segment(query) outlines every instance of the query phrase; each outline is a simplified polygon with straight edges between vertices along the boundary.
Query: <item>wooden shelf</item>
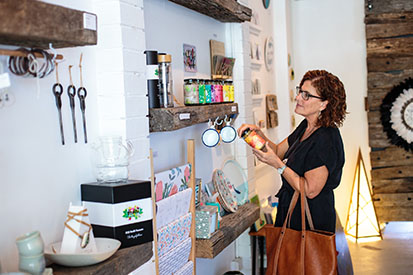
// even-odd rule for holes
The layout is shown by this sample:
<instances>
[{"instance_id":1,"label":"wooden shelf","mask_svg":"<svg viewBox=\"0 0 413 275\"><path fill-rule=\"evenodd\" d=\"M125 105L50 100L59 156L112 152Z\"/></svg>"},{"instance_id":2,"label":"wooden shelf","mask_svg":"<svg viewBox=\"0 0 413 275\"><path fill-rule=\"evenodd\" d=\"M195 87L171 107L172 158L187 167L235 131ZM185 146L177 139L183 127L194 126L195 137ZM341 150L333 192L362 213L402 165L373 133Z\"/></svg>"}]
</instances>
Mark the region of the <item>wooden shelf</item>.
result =
<instances>
[{"instance_id":1,"label":"wooden shelf","mask_svg":"<svg viewBox=\"0 0 413 275\"><path fill-rule=\"evenodd\" d=\"M216 104L196 106L189 106L169 108L157 108L149 109L149 128L150 132L157 132L172 131L200 123L208 122L209 119L214 120L219 116L222 120L226 115L234 119L238 114L238 103L225 103L223 104Z\"/></svg>"},{"instance_id":2,"label":"wooden shelf","mask_svg":"<svg viewBox=\"0 0 413 275\"><path fill-rule=\"evenodd\" d=\"M85 28L84 21L92 24L86 24L87 28L90 26L96 26L96 15L38 1L28 0L4 0L0 2L0 16L3 20L0 20L0 44L41 48L48 48L51 42L54 48L72 47L76 46L93 45L97 45L97 31Z\"/></svg>"},{"instance_id":3,"label":"wooden shelf","mask_svg":"<svg viewBox=\"0 0 413 275\"><path fill-rule=\"evenodd\" d=\"M140 245L134 246L128 248L124 248L119 250L111 257L107 260L101 263L95 265L83 267L66 267L59 265L55 264L51 265L54 275L70 274L77 275L112 274L128 274L135 270L148 261L152 258L153 253L152 246L152 242L148 242Z\"/></svg>"},{"instance_id":4,"label":"wooden shelf","mask_svg":"<svg viewBox=\"0 0 413 275\"><path fill-rule=\"evenodd\" d=\"M223 217L220 223L220 228L212 235L210 239L196 239L196 258L213 258L218 255L221 251L229 245L241 234L252 225L255 221L259 219L260 215L260 210L258 206L254 204L250 203L246 203L239 208L236 213L229 214Z\"/></svg>"},{"instance_id":5,"label":"wooden shelf","mask_svg":"<svg viewBox=\"0 0 413 275\"><path fill-rule=\"evenodd\" d=\"M252 10L251 9L240 4L235 0L211 0L207 1L201 0L168 0L170 1L196 11L203 14L213 18L222 22L236 22L240 23L246 21L251 21Z\"/></svg>"}]
</instances>

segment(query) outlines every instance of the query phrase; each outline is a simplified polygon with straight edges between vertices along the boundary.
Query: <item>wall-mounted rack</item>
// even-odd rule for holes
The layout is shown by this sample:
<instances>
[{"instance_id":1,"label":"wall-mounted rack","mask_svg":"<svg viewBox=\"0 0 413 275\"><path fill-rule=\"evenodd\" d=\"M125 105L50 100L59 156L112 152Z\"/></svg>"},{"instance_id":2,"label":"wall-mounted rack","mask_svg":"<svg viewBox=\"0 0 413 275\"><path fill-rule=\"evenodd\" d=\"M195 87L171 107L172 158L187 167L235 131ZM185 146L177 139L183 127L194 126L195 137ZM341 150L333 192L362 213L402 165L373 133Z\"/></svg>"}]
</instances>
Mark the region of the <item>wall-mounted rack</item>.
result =
<instances>
[{"instance_id":1,"label":"wall-mounted rack","mask_svg":"<svg viewBox=\"0 0 413 275\"><path fill-rule=\"evenodd\" d=\"M10 56L14 56L25 57L27 56L27 54L23 52L18 50L14 50L0 49L0 55ZM63 55L57 54L55 58L55 59L60 60L64 59L63 58ZM38 53L34 53L35 57L41 58L43 57L42 54Z\"/></svg>"}]
</instances>

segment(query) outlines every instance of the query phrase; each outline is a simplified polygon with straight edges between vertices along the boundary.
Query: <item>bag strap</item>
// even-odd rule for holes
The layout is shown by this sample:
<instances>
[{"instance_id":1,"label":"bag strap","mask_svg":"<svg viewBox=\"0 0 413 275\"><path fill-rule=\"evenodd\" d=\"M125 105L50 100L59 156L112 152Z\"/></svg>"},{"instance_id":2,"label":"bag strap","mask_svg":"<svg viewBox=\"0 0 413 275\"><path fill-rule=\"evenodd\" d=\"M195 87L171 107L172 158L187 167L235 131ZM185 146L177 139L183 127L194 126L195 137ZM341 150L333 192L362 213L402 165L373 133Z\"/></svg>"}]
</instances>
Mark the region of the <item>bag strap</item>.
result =
<instances>
[{"instance_id":1,"label":"bag strap","mask_svg":"<svg viewBox=\"0 0 413 275\"><path fill-rule=\"evenodd\" d=\"M287 227L287 222L289 228L292 214L295 208L296 204L298 200L298 196L300 196L301 202L302 236L303 240L301 243L301 259L305 260L304 259L305 249L305 237L306 233L305 222L305 218L306 216L309 223L310 230L314 230L312 218L307 199L305 195L305 179L302 177L299 178L300 184L300 191L295 191L291 200L285 221L284 221L277 244L276 251L274 258L274 264L273 275L276 275L277 272L279 256L283 240ZM301 273L304 275L304 262L301 267Z\"/></svg>"},{"instance_id":2,"label":"bag strap","mask_svg":"<svg viewBox=\"0 0 413 275\"><path fill-rule=\"evenodd\" d=\"M301 243L301 248L300 250L302 263L301 266L301 274L304 275L305 273L305 243L306 233L305 214L306 214L305 210L307 205L306 206L307 199L306 201L305 190L305 182L303 177L299 177L300 185L300 190L301 210L301 229L302 227L301 234L302 238Z\"/></svg>"},{"instance_id":3,"label":"bag strap","mask_svg":"<svg viewBox=\"0 0 413 275\"><path fill-rule=\"evenodd\" d=\"M287 226L287 220L289 220L298 200L299 192L297 191L295 191L291 201L290 204L287 214L287 216L284 222L283 226L281 230L277 244L276 251L274 258L274 263L273 274L271 275L276 275L278 266L279 255L280 253L281 247Z\"/></svg>"}]
</instances>

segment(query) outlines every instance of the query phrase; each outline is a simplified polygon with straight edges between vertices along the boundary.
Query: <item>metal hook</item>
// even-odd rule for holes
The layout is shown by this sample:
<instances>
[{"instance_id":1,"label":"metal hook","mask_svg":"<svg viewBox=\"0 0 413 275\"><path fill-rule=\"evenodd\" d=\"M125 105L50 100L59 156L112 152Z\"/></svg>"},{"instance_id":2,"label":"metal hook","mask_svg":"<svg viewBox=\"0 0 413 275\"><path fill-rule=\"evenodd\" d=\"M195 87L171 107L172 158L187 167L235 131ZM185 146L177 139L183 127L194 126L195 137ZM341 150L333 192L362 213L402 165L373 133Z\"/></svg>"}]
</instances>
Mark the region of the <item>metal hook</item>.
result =
<instances>
[{"instance_id":1,"label":"metal hook","mask_svg":"<svg viewBox=\"0 0 413 275\"><path fill-rule=\"evenodd\" d=\"M57 57L57 53L55 49L53 48L52 43L49 43L49 49L53 54L52 62L55 63L56 57Z\"/></svg>"},{"instance_id":2,"label":"metal hook","mask_svg":"<svg viewBox=\"0 0 413 275\"><path fill-rule=\"evenodd\" d=\"M221 120L221 123L218 123L218 121L219 117L218 116L215 120L215 124L217 125L221 125L223 122L223 120Z\"/></svg>"}]
</instances>

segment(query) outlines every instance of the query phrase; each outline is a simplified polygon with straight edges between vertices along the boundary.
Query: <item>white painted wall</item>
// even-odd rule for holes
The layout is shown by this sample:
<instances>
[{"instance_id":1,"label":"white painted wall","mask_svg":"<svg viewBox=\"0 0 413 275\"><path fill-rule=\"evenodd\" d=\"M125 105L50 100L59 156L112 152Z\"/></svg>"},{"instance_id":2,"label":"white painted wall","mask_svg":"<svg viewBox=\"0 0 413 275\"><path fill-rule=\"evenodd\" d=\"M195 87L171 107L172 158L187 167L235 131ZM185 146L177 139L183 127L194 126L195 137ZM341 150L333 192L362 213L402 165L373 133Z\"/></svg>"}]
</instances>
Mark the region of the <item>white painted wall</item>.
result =
<instances>
[{"instance_id":1,"label":"white painted wall","mask_svg":"<svg viewBox=\"0 0 413 275\"><path fill-rule=\"evenodd\" d=\"M95 181L89 155L89 147L83 143L83 136L80 111L77 106L76 114L79 142L74 144L68 100L66 93L62 96L63 104L63 120L66 142L65 146L61 146L57 112L51 88L55 81L55 73L40 81L40 98L36 97L36 80L32 79L12 76L10 90L16 97L15 103L11 106L0 110L0 172L1 178L0 189L0 216L2 220L0 230L0 259L2 271L6 272L17 271L18 253L15 244L16 237L34 230L39 230L46 245L62 239L67 210L70 202L80 204L80 184ZM79 73L78 66L80 55L83 51L83 82L88 91L86 110L88 136L90 143L102 134L120 134L135 144L136 152L129 167L132 179L147 179L150 174L148 155L149 149L146 97L145 63L143 53L144 47L142 1L136 0L90 1L61 1L49 0L45 2L94 13L98 16L98 46L94 46L58 49L58 53L64 55L65 61L59 65L59 78L65 89L69 83L68 64L74 65L72 72L75 85L79 85ZM0 56L0 62L5 63L5 58Z\"/></svg>"},{"instance_id":2,"label":"white painted wall","mask_svg":"<svg viewBox=\"0 0 413 275\"><path fill-rule=\"evenodd\" d=\"M356 163L358 147L361 148L367 171L371 171L370 164L368 140L367 115L364 109L364 98L367 94L367 80L364 12L364 2L356 0L345 1L335 0L315 0L313 1L291 1L291 18L295 67L297 84L306 71L312 69L326 69L339 77L344 84L347 96L348 114L341 131L344 142L346 158L341 185L336 190L336 207L342 223L345 224Z\"/></svg>"}]
</instances>

